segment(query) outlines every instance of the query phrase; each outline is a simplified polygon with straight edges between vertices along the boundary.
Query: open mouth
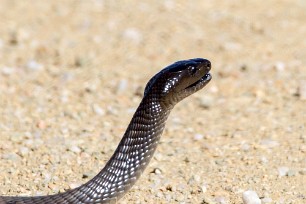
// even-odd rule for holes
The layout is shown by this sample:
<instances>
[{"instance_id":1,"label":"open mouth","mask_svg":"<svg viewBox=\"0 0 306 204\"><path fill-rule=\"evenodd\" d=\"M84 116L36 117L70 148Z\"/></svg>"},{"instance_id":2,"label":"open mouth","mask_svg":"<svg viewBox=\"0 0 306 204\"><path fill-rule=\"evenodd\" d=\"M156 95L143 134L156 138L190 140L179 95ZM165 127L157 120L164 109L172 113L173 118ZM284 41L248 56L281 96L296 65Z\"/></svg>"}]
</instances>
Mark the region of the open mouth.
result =
<instances>
[{"instance_id":1,"label":"open mouth","mask_svg":"<svg viewBox=\"0 0 306 204\"><path fill-rule=\"evenodd\" d=\"M207 73L197 81L193 83L184 89L188 89L196 87L196 88L200 87L199 88L205 87L203 86L205 85L210 81L212 77L211 77L210 73Z\"/></svg>"}]
</instances>

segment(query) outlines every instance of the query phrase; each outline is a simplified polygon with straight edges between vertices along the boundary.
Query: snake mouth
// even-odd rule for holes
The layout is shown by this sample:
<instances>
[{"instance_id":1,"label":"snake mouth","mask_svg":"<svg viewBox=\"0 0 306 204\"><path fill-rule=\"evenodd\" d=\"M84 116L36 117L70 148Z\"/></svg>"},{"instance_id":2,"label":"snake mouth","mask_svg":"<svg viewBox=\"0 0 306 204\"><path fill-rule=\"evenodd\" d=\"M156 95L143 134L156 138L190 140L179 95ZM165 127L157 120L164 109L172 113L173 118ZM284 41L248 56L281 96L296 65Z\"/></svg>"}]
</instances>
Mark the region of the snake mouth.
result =
<instances>
[{"instance_id":1,"label":"snake mouth","mask_svg":"<svg viewBox=\"0 0 306 204\"><path fill-rule=\"evenodd\" d=\"M211 79L212 78L210 73L208 73L206 74L197 81L193 83L184 89L189 89L191 88L200 86L208 83Z\"/></svg>"},{"instance_id":2,"label":"snake mouth","mask_svg":"<svg viewBox=\"0 0 306 204\"><path fill-rule=\"evenodd\" d=\"M209 72L205 74L205 75L195 82L191 84L187 87L184 89L188 91L192 90L196 91L202 88L210 81L212 77L210 73Z\"/></svg>"}]
</instances>

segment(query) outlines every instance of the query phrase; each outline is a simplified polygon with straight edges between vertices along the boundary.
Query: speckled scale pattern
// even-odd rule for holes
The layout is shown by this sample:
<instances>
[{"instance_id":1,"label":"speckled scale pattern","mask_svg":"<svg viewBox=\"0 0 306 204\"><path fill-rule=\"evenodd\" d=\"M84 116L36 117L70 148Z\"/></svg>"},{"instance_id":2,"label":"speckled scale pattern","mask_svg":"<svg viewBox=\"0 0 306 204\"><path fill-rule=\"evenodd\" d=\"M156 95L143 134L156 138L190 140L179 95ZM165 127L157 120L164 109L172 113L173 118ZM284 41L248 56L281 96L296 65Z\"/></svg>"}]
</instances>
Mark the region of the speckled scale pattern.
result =
<instances>
[{"instance_id":1,"label":"speckled scale pattern","mask_svg":"<svg viewBox=\"0 0 306 204\"><path fill-rule=\"evenodd\" d=\"M35 204L52 203L56 204L75 203L114 203L129 189L130 189L140 176L152 157L164 128L166 120L172 107L162 107L153 90L153 93L143 99L135 113L121 141L112 157L99 174L89 181L78 188L62 193L50 196L26 197L0 197L0 204Z\"/></svg>"}]
</instances>

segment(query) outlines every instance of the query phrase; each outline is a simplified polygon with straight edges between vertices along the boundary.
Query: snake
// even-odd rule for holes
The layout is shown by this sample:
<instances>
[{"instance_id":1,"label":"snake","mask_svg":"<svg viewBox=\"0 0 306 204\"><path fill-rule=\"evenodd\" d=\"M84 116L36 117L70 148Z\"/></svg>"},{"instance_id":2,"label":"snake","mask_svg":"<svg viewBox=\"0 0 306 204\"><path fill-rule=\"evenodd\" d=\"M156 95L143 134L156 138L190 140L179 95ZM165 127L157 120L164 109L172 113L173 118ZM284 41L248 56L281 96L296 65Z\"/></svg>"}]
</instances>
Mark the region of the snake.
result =
<instances>
[{"instance_id":1,"label":"snake","mask_svg":"<svg viewBox=\"0 0 306 204\"><path fill-rule=\"evenodd\" d=\"M161 137L168 117L171 111L178 102L203 88L212 78L209 72L211 68L211 62L203 58L195 58L191 59L178 61L166 67L151 78L145 87L143 97L114 153L99 173L83 185L66 191L61 193L51 195L26 197L27 196L0 196L0 204L104 204L115 203L126 194L129 189L133 186L148 164L154 153Z\"/></svg>"}]
</instances>

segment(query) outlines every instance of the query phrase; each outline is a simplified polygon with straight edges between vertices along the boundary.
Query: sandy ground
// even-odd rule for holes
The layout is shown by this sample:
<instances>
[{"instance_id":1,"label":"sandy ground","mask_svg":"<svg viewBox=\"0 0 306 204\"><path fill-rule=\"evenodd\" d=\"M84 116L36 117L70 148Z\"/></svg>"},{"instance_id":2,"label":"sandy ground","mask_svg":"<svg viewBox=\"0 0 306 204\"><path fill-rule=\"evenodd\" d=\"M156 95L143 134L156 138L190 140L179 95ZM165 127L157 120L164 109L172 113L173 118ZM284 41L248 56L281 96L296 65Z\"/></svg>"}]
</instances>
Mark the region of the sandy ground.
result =
<instances>
[{"instance_id":1,"label":"sandy ground","mask_svg":"<svg viewBox=\"0 0 306 204\"><path fill-rule=\"evenodd\" d=\"M98 172L109 158L120 140L134 111L141 99L144 86L149 79L163 67L177 60L199 57L211 59L213 79L206 88L180 103L171 114L156 154L138 182L119 203L243 203L243 192L250 190L255 191L263 203L306 203L306 15L306 0L288 1L279 0L261 1L170 1L105 1L101 0L81 1L22 1L0 0L0 160L0 194L5 195L36 195L57 193L84 183Z\"/></svg>"}]
</instances>

